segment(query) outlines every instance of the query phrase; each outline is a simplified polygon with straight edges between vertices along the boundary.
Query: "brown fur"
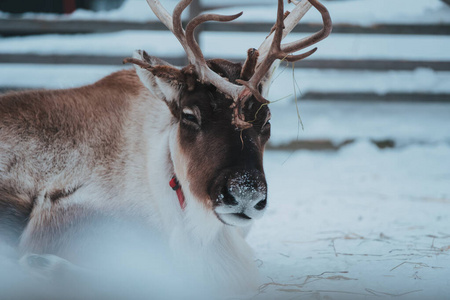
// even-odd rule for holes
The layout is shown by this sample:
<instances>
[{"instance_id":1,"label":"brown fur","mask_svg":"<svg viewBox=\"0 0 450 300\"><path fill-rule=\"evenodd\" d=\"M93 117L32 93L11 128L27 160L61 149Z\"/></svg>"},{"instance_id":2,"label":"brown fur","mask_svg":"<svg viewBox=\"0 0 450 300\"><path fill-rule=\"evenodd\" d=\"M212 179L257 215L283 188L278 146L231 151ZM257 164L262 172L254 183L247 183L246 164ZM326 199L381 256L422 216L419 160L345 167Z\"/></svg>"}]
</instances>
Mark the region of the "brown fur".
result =
<instances>
[{"instance_id":1,"label":"brown fur","mask_svg":"<svg viewBox=\"0 0 450 300\"><path fill-rule=\"evenodd\" d=\"M115 73L91 85L75 89L59 90L43 90L11 93L0 97L0 228L18 227L13 230L15 240L28 221L33 205L33 201L41 191L47 191L50 198L55 201L69 195L86 182L90 183L90 178L97 177L103 178L104 184L119 188L121 183L112 174L119 172L130 159L124 150L128 137L123 135L124 127L129 126L131 116L131 110L139 111L139 103L131 103L140 93L147 92L132 69ZM143 148L142 144L126 146L133 148ZM141 112L141 119L146 112ZM20 226L9 226L8 223ZM143 128L135 128L136 132Z\"/></svg>"},{"instance_id":2,"label":"brown fur","mask_svg":"<svg viewBox=\"0 0 450 300\"><path fill-rule=\"evenodd\" d=\"M269 137L261 132L262 123L269 112L267 105L260 108L260 103L253 99L249 101L245 110L248 120L254 120L255 127L242 131L237 130L231 121L232 116L231 99L220 93L212 86L206 87L198 85L193 92L185 92L180 101L180 107L198 107L202 116L202 126L209 129L198 132L192 131L188 126L180 125L180 144L188 164L188 171L191 191L200 199L215 199L219 192L218 187L224 184L223 180L235 170L255 169L263 173L262 159L265 145ZM208 65L217 73L233 82L240 77L241 65L220 59L208 60ZM213 202L208 200L204 204L208 207L214 206ZM258 115L255 114L259 110Z\"/></svg>"},{"instance_id":3,"label":"brown fur","mask_svg":"<svg viewBox=\"0 0 450 300\"><path fill-rule=\"evenodd\" d=\"M181 161L187 168L187 179L192 193L207 207L213 208L228 179L236 172L252 171L254 180L265 183L262 161L264 146L271 132L263 129L263 123L269 113L268 106L262 106L254 99L249 100L243 109L247 119L252 120L253 127L244 131L238 131L231 123L232 114L231 99L217 90L214 86L200 84L191 65L176 71L172 77L168 73L174 68L153 57L148 57L148 63L163 63L152 69L166 85L176 91L177 99L164 99L156 89L151 91L161 99L155 99L143 84L134 70L126 70L114 73L91 85L73 89L48 91L44 90L14 93L0 97L0 211L0 228L6 228L1 234L7 235L10 240L17 243L21 234L21 249L58 254L75 230L73 226L81 222L87 222L98 215L95 205L97 199L88 199L89 206L81 206L73 201L79 193L89 198L87 191L94 185L94 193L101 193L102 202L114 198L115 208L103 203L101 215L122 215L121 204L126 207L129 196L122 193L136 191L123 179L131 177L139 186L148 182L147 155L148 147L158 147L159 140L147 142L145 132L154 121L156 129L164 131L166 126L178 124ZM211 69L234 83L240 77L241 65L220 59L207 61ZM202 122L196 126L189 125L183 119L183 108L197 109ZM144 218L145 211L127 207L126 212ZM171 114L159 100L165 102L173 116L170 120L159 116L159 112ZM150 76L148 84L155 86L158 81ZM174 169L169 160L167 170Z\"/></svg>"}]
</instances>

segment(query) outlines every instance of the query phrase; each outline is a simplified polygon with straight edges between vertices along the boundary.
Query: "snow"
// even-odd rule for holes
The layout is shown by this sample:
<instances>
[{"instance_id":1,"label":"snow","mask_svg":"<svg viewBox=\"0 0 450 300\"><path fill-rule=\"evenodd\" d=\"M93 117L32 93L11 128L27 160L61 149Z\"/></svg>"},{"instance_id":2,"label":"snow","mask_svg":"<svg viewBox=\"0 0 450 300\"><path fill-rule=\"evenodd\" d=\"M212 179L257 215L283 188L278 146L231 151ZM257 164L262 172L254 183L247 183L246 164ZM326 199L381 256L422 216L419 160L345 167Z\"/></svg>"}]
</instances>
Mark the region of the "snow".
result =
<instances>
[{"instance_id":1,"label":"snow","mask_svg":"<svg viewBox=\"0 0 450 300\"><path fill-rule=\"evenodd\" d=\"M115 33L89 34L61 35L54 34L23 37L9 37L0 39L0 53L30 54L30 53L46 55L55 54L75 54L108 55L121 55L124 57L131 56L134 50L139 49L144 49L157 55L177 57L185 55L183 49L175 37L167 32L161 32L123 31Z\"/></svg>"},{"instance_id":2,"label":"snow","mask_svg":"<svg viewBox=\"0 0 450 300\"><path fill-rule=\"evenodd\" d=\"M450 171L448 163L450 159L450 145L432 146L417 146L392 150L379 150L369 143L362 141L334 153L299 151L293 153L281 152L267 152L265 165L269 186L269 208L266 216L257 223L248 240L255 250L267 285L262 287L258 299L367 299L391 295L405 295L400 299L446 299L450 290L450 184Z\"/></svg>"},{"instance_id":3,"label":"snow","mask_svg":"<svg viewBox=\"0 0 450 300\"><path fill-rule=\"evenodd\" d=\"M371 92L381 95L391 92L426 93L450 93L450 87L448 83L450 79L450 72L437 72L427 69L418 69L414 71L391 71L383 72L318 70L310 69L295 69L294 75L291 68L280 67L279 72L275 73L273 85L270 90L269 100L276 101L286 97L290 98L294 96L293 81L293 75L303 93L314 91L329 92ZM17 64L0 64L0 87L33 88L60 88L75 87L91 83L113 72L125 68L121 66L69 65L39 65ZM358 77L358 85L354 84L354 79Z\"/></svg>"},{"instance_id":4,"label":"snow","mask_svg":"<svg viewBox=\"0 0 450 300\"><path fill-rule=\"evenodd\" d=\"M294 77L303 93L310 91L333 92L372 92L376 94L383 95L389 92L430 93L430 94L443 93L448 93L450 88L448 84L450 72L445 71L439 72L424 68L419 68L413 71L387 71L383 72L363 71L313 70L315 69L295 69L294 73ZM280 69L280 75L275 74L274 88L271 89L271 100L276 100L293 94L293 75L292 68L284 68L286 70ZM355 78L358 78L358 84L355 84Z\"/></svg>"},{"instance_id":5,"label":"snow","mask_svg":"<svg viewBox=\"0 0 450 300\"><path fill-rule=\"evenodd\" d=\"M281 145L297 140L329 140L336 144L349 139L356 141L336 151L267 151L264 159L269 191L268 212L255 226L247 239L254 250L264 284L255 299L373 299L386 296L404 299L447 299L450 291L450 103L436 103L337 101L309 101L299 98L298 105L304 128L299 127L295 108L293 74L290 68L277 72L270 94L272 117L272 145ZM175 38L164 32L127 32L63 36L52 35L0 38L0 53L79 54L130 56L134 49L144 49L154 56L178 56L184 53ZM437 72L427 69L376 72L296 69L294 75L302 92L369 92L381 95L388 93L450 93L450 72ZM373 59L450 61L450 40L448 36L407 36L334 34L320 44L314 59ZM367 25L378 23L450 24L450 8L439 0L349 0L326 2L334 22ZM69 88L91 83L124 66L110 66L0 64L0 88ZM227 55L240 61L248 48L258 46L265 35L257 33L202 33L202 45L207 57ZM48 14L26 14L22 18L123 20L143 22L155 19L144 1L128 0L122 8L113 11L97 13L79 10L67 17ZM11 290L23 288L21 284L25 277L17 269L14 252L0 244L0 270L6 279L0 285ZM229 13L244 10L242 22L274 21L274 6L247 6L217 11ZM379 150L370 140L388 140L396 142L395 149ZM318 14L312 10L302 22L320 22ZM141 277L134 288L149 289ZM160 284L165 289L171 284L167 281ZM300 38L302 34L293 34L289 39ZM173 8L174 1L163 2ZM10 16L0 12L0 17ZM241 3L235 0L228 3Z\"/></svg>"},{"instance_id":6,"label":"snow","mask_svg":"<svg viewBox=\"0 0 450 300\"><path fill-rule=\"evenodd\" d=\"M351 0L347 1L322 1L329 11L334 24L349 24L367 26L383 23L394 24L438 24L450 22L450 7L446 5L441 0L429 0L425 1L419 0ZM243 22L262 22L260 21L274 22L276 15L272 12L276 12L276 6L270 7L252 7L251 10L246 7L238 7L216 10L214 12L222 14L232 14L238 11L244 11L244 15L239 20ZM302 20L304 22L321 23L320 15L316 10L311 9ZM289 11L289 5L285 8Z\"/></svg>"},{"instance_id":7,"label":"snow","mask_svg":"<svg viewBox=\"0 0 450 300\"><path fill-rule=\"evenodd\" d=\"M318 51L311 56L313 59L349 59L353 60L364 59L388 59L439 61L450 61L450 40L448 36L436 36L388 35L381 35L373 34L369 35L359 34L331 34L328 38L317 44ZM206 32L201 35L202 40L202 49L207 56L212 57L216 57L220 55L221 51L217 45L226 42L228 46L227 53L228 57L240 59L245 58L246 49L253 47L257 49L267 34L260 33L244 33ZM302 39L307 35L301 34L290 33L283 42L289 42Z\"/></svg>"},{"instance_id":8,"label":"snow","mask_svg":"<svg viewBox=\"0 0 450 300\"><path fill-rule=\"evenodd\" d=\"M265 167L269 188L268 210L263 218L256 223L248 238L249 244L253 247L263 282L259 294L249 299L373 299L383 296L397 296L401 299L447 299L450 289L450 170L446 162L450 161L450 145L426 146L413 146L401 149L379 150L366 141L360 141L337 152L298 151L294 152L268 151L265 156ZM185 286L172 277L158 274L167 281L155 286L155 277L150 277L151 289L146 281L125 269L123 278L112 285L103 277L95 278L95 288L102 287L104 296L123 287L128 298L137 298L159 293L154 299L176 299ZM23 281L29 278L22 274L11 260L12 254L0 257L0 271L11 270L1 283L3 293L40 295L46 285ZM93 285L87 281L82 285L76 285L73 297ZM186 291L180 299L204 299L200 297L189 298ZM170 282L178 288L172 290Z\"/></svg>"},{"instance_id":9,"label":"snow","mask_svg":"<svg viewBox=\"0 0 450 300\"><path fill-rule=\"evenodd\" d=\"M323 101L309 101L299 100L298 105L304 127L304 131L297 126L298 118L293 101L287 101L283 104L277 103L270 106L272 113L272 136L271 141L272 145L284 145L296 140L328 140L338 144L347 140L367 141L372 140L393 140L398 147L405 147L411 144L418 144L439 145L443 144L450 145L450 104L442 103L403 103L369 102Z\"/></svg>"},{"instance_id":10,"label":"snow","mask_svg":"<svg viewBox=\"0 0 450 300\"><path fill-rule=\"evenodd\" d=\"M9 53L24 54L28 53L43 54L80 54L103 55L122 55L125 57L131 55L134 50L139 49L144 49L153 55L178 56L184 55L183 49L179 44L178 40L172 34L162 31L145 32L141 31L123 31L114 33L62 35L53 34L23 37L9 37L0 39L0 53Z\"/></svg>"},{"instance_id":11,"label":"snow","mask_svg":"<svg viewBox=\"0 0 450 300\"><path fill-rule=\"evenodd\" d=\"M108 66L64 65L39 65L17 64L2 64L0 67L0 86L8 88L45 88L49 89L70 88L77 87L92 83L111 73L121 69L124 67Z\"/></svg>"},{"instance_id":12,"label":"snow","mask_svg":"<svg viewBox=\"0 0 450 300\"><path fill-rule=\"evenodd\" d=\"M157 19L145 1L135 0L127 0L120 8L109 11L102 11L96 12L88 10L80 9L77 10L71 14L67 15L54 14L50 13L25 13L19 16L25 19L60 20L94 20L117 21L124 21L141 22L156 21ZM167 10L172 11L178 1L166 0L164 4ZM0 12L0 17L11 17L12 15L5 12Z\"/></svg>"},{"instance_id":13,"label":"snow","mask_svg":"<svg viewBox=\"0 0 450 300\"><path fill-rule=\"evenodd\" d=\"M431 104L327 102L299 101L305 129L300 132L300 138L338 138L357 137L357 142L336 152L298 151L292 152L268 151L265 156L265 167L269 188L269 208L264 217L256 223L248 239L255 252L263 283L259 294L251 299L373 299L386 296L397 296L401 299L445 299L450 291L450 171L448 163L450 159L450 104ZM296 114L291 101L273 103L272 139L276 141L289 140L297 135ZM425 139L436 144L412 145L389 150L379 150L367 140L382 137L398 140ZM4 293L23 288L23 276L9 259L1 257L1 270L14 270L2 284ZM144 281L137 281L128 296L149 290ZM118 282L116 288L126 283ZM159 286L167 289L169 284Z\"/></svg>"},{"instance_id":14,"label":"snow","mask_svg":"<svg viewBox=\"0 0 450 300\"><path fill-rule=\"evenodd\" d=\"M350 0L348 1L324 1L332 16L335 24L357 24L367 26L379 23L402 24L418 23L427 24L433 24L450 23L450 7L445 5L441 0ZM94 12L79 9L70 15L63 16L54 14L32 13L23 14L22 18L27 18L75 20L87 20L126 21L143 22L156 20L155 16L151 13L145 1L135 0L128 0L118 9L106 12ZM248 0L243 7L237 7L215 10L214 12L226 14L233 14L239 11L244 11L244 15L239 20L243 22L259 22L263 21L274 22L276 7L268 1ZM304 21L320 23L320 15L316 12L311 12L304 17ZM163 2L168 11L172 11L177 2L172 0L168 0ZM202 1L207 5L224 5L223 1L215 0ZM227 5L242 5L242 1L227 1ZM9 14L0 12L0 17L9 17Z\"/></svg>"},{"instance_id":15,"label":"snow","mask_svg":"<svg viewBox=\"0 0 450 300\"><path fill-rule=\"evenodd\" d=\"M168 32L123 31L114 33L63 35L54 34L23 37L9 37L0 39L0 53L32 54L80 54L103 55L117 55L128 56L136 49L143 49L152 55L176 57L183 56L184 52L176 38ZM341 34L334 34L317 45L319 49L313 56L314 59L384 59L391 60L395 59L408 60L441 61L450 61L450 37L444 36L379 35ZM266 37L266 33L240 33L206 32L201 34L201 43L203 52L206 57L224 57L223 45L227 46L226 57L238 60L244 60L248 48L257 48ZM302 39L304 34L291 34L286 38L286 42Z\"/></svg>"}]
</instances>

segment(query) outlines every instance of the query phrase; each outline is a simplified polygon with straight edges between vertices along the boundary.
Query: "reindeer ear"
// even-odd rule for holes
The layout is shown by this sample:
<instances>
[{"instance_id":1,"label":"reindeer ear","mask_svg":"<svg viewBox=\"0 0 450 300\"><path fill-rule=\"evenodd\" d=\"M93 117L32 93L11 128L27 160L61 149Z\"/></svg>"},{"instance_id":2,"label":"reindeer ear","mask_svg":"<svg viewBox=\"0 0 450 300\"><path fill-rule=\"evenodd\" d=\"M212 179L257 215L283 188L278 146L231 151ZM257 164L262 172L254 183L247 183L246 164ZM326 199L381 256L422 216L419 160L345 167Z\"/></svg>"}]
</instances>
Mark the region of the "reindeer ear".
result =
<instances>
[{"instance_id":1,"label":"reindeer ear","mask_svg":"<svg viewBox=\"0 0 450 300\"><path fill-rule=\"evenodd\" d=\"M149 55L144 51L138 50L133 53L133 58L124 59L124 62L129 62L135 64L136 72L144 86L148 88L156 97L161 99L167 103L171 109L175 106L174 105L178 106L179 96L182 90L186 87L187 81L186 75L179 69L158 58Z\"/></svg>"}]
</instances>

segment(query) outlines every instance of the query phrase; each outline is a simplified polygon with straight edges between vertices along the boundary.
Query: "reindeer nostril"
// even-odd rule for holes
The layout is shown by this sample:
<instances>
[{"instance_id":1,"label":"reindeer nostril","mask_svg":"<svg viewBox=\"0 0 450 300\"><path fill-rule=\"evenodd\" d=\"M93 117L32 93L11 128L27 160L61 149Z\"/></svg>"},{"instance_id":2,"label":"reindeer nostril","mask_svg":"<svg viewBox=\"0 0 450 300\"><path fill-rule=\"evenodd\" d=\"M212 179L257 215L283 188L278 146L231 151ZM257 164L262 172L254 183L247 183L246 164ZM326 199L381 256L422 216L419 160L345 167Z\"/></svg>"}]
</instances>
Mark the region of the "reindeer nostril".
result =
<instances>
[{"instance_id":1,"label":"reindeer nostril","mask_svg":"<svg viewBox=\"0 0 450 300\"><path fill-rule=\"evenodd\" d=\"M263 200L262 200L255 205L254 208L257 210L261 210L265 208L267 204L267 200L265 199Z\"/></svg>"},{"instance_id":2,"label":"reindeer nostril","mask_svg":"<svg viewBox=\"0 0 450 300\"><path fill-rule=\"evenodd\" d=\"M221 194L222 194L222 202L226 205L235 206L239 204L236 200L234 196L231 195L227 187L224 187Z\"/></svg>"}]
</instances>

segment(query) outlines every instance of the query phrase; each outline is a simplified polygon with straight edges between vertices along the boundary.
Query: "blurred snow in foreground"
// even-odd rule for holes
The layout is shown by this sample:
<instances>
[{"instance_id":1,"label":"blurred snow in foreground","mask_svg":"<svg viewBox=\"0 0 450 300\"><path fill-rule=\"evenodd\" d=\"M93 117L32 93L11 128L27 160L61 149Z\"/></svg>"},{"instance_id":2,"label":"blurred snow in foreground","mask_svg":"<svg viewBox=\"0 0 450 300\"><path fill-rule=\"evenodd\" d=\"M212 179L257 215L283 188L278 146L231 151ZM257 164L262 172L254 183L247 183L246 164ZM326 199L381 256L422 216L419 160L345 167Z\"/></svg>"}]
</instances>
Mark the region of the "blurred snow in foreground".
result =
<instances>
[{"instance_id":1,"label":"blurred snow in foreground","mask_svg":"<svg viewBox=\"0 0 450 300\"><path fill-rule=\"evenodd\" d=\"M255 258L261 272L261 287L258 295L250 299L377 299L381 296L395 296L401 299L447 299L450 289L450 172L448 165L450 159L450 145L416 146L392 150L379 150L370 143L361 141L335 152L322 152L298 151L294 153L268 151L264 159L269 188L269 208L263 219L258 221L249 236L249 242L255 251ZM206 295L201 286L195 286L195 276L181 272L174 276L168 272L167 261L155 259L159 251L143 251L144 248L134 249L130 255L116 255L102 260L111 262L99 273L83 276L78 280L69 281L61 293L61 287L31 278L19 269L11 250L5 247L0 252L0 294L9 299L49 299L52 294L72 299L118 299L217 299L217 295Z\"/></svg>"}]
</instances>

